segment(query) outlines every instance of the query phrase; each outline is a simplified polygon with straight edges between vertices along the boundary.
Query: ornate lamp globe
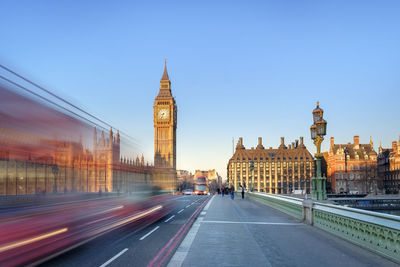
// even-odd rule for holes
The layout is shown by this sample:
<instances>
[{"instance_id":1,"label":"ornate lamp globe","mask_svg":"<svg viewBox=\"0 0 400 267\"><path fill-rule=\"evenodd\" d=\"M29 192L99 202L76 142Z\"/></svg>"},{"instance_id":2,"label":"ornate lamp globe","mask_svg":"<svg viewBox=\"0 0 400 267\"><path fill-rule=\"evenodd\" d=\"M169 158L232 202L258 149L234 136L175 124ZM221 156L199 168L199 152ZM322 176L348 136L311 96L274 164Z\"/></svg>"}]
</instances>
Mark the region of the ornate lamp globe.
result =
<instances>
[{"instance_id":1,"label":"ornate lamp globe","mask_svg":"<svg viewBox=\"0 0 400 267\"><path fill-rule=\"evenodd\" d=\"M315 140L317 136L317 127L314 123L310 128L311 136L312 140Z\"/></svg>"},{"instance_id":2,"label":"ornate lamp globe","mask_svg":"<svg viewBox=\"0 0 400 267\"><path fill-rule=\"evenodd\" d=\"M315 125L316 123L317 133L318 135L322 136L326 135L327 122L323 119L321 117L321 120L316 122Z\"/></svg>"},{"instance_id":3,"label":"ornate lamp globe","mask_svg":"<svg viewBox=\"0 0 400 267\"><path fill-rule=\"evenodd\" d=\"M313 110L312 114L313 112L313 117L314 123L318 122L318 121L322 120L323 115L323 111L319 106L319 101L317 101L317 107Z\"/></svg>"}]
</instances>

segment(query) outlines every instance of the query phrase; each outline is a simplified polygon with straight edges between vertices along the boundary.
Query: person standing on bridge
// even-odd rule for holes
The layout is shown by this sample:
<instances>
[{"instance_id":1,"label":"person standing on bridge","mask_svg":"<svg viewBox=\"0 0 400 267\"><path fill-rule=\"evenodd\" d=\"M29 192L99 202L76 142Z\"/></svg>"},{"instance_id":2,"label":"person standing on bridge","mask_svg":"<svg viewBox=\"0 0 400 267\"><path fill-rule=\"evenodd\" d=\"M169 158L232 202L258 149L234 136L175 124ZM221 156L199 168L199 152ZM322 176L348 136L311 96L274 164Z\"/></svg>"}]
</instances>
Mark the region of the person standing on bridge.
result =
<instances>
[{"instance_id":1,"label":"person standing on bridge","mask_svg":"<svg viewBox=\"0 0 400 267\"><path fill-rule=\"evenodd\" d=\"M243 199L244 199L245 188L243 184L241 187L242 200Z\"/></svg>"},{"instance_id":2,"label":"person standing on bridge","mask_svg":"<svg viewBox=\"0 0 400 267\"><path fill-rule=\"evenodd\" d=\"M231 184L230 190L231 196L232 201L234 198L234 192L235 190L233 184Z\"/></svg>"}]
</instances>

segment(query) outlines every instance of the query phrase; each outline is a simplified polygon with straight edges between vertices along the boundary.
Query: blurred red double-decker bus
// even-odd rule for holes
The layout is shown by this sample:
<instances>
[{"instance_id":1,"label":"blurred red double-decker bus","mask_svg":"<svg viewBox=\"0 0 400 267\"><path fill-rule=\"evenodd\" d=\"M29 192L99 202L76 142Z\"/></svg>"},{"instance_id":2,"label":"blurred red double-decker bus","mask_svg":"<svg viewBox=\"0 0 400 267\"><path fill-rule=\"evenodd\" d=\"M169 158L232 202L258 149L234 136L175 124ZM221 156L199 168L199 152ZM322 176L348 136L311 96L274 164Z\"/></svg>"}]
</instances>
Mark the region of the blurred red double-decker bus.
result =
<instances>
[{"instance_id":1,"label":"blurred red double-decker bus","mask_svg":"<svg viewBox=\"0 0 400 267\"><path fill-rule=\"evenodd\" d=\"M201 177L196 178L194 185L194 193L197 195L206 195L207 193L207 178L203 176Z\"/></svg>"}]
</instances>

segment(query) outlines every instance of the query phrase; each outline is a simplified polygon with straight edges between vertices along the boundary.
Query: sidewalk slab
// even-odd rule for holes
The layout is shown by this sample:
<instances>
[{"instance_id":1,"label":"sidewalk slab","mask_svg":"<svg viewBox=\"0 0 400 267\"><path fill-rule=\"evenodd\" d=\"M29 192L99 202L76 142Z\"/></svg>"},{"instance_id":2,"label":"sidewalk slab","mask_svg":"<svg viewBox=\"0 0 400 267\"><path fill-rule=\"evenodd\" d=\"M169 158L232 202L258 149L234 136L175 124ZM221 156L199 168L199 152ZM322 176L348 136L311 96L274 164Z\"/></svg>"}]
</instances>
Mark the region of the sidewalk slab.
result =
<instances>
[{"instance_id":1,"label":"sidewalk slab","mask_svg":"<svg viewBox=\"0 0 400 267\"><path fill-rule=\"evenodd\" d=\"M232 200L228 197L215 194L208 208L198 218L172 259L168 266L242 266L335 266L397 266L397 264L378 255L309 225L304 224L298 220L274 209L248 199L236 198Z\"/></svg>"}]
</instances>

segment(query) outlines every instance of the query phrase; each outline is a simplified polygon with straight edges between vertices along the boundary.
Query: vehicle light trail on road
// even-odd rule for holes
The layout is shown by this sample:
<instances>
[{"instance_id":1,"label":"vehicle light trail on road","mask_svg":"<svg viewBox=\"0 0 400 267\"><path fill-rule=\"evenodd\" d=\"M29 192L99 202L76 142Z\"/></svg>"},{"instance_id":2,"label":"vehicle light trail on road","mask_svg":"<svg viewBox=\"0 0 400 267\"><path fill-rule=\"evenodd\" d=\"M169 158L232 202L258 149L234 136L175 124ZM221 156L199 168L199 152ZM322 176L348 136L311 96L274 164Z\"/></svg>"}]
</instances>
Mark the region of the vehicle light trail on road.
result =
<instances>
[{"instance_id":1,"label":"vehicle light trail on road","mask_svg":"<svg viewBox=\"0 0 400 267\"><path fill-rule=\"evenodd\" d=\"M121 221L117 222L106 227L104 227L96 231L92 232L92 235L96 235L101 233L115 228L134 221L139 219L152 213L158 210L163 208L163 206L159 205L152 208L147 210L148 211L141 212Z\"/></svg>"},{"instance_id":2,"label":"vehicle light trail on road","mask_svg":"<svg viewBox=\"0 0 400 267\"><path fill-rule=\"evenodd\" d=\"M41 235L31 238L20 241L14 242L10 244L0 247L0 253L5 251L29 244L35 242L54 236L68 231L68 228L63 228L52 232Z\"/></svg>"}]
</instances>

